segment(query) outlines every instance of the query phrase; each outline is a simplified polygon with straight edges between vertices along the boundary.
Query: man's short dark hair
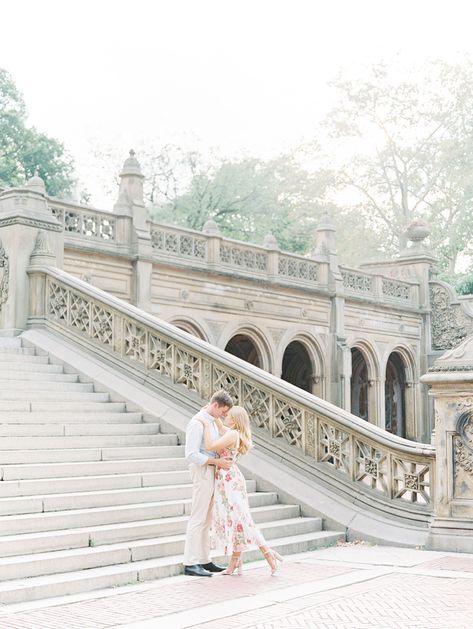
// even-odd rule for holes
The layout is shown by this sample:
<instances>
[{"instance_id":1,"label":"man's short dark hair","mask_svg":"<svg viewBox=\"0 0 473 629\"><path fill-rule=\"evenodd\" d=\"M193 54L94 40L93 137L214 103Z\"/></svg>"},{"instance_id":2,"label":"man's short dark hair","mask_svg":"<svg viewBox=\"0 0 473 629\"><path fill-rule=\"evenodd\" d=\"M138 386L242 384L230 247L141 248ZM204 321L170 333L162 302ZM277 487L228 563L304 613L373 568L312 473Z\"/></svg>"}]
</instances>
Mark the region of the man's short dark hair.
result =
<instances>
[{"instance_id":1,"label":"man's short dark hair","mask_svg":"<svg viewBox=\"0 0 473 629\"><path fill-rule=\"evenodd\" d=\"M228 393L228 392L222 389L213 394L210 403L216 402L219 407L228 406L230 409L233 405L233 401L232 397Z\"/></svg>"}]
</instances>

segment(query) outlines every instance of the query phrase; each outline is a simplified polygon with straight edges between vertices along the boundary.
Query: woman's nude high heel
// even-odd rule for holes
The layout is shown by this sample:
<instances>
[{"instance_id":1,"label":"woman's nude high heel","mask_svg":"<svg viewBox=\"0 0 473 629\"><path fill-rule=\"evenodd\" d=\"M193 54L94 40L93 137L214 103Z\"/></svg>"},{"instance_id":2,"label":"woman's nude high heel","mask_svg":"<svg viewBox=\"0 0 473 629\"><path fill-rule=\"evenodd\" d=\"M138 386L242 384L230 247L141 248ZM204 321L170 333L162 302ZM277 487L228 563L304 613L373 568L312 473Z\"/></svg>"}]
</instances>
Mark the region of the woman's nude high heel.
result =
<instances>
[{"instance_id":1,"label":"woman's nude high heel","mask_svg":"<svg viewBox=\"0 0 473 629\"><path fill-rule=\"evenodd\" d=\"M242 574L242 561L240 555L232 555L230 562L226 569L221 574L230 576L232 575L236 569L239 576Z\"/></svg>"},{"instance_id":2,"label":"woman's nude high heel","mask_svg":"<svg viewBox=\"0 0 473 629\"><path fill-rule=\"evenodd\" d=\"M277 551L270 549L263 553L263 554L267 560L271 570L271 576L275 575L278 569L278 560L281 564L283 562L283 558L281 556ZM269 556L272 561L268 560Z\"/></svg>"}]
</instances>

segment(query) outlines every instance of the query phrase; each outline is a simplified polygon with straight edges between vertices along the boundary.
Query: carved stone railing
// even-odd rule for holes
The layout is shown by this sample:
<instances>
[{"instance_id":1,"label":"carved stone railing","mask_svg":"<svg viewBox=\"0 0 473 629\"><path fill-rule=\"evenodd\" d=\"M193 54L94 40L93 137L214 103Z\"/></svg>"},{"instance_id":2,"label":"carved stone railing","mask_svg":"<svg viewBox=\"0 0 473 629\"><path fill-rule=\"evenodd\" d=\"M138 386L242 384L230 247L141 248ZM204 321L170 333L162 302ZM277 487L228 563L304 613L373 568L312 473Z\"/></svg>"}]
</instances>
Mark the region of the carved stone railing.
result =
<instances>
[{"instance_id":1,"label":"carved stone railing","mask_svg":"<svg viewBox=\"0 0 473 629\"><path fill-rule=\"evenodd\" d=\"M173 258L182 256L200 261L207 259L207 238L198 232L191 232L187 230L181 230L164 226L153 225L151 231L151 240L153 251L160 256L165 255Z\"/></svg>"},{"instance_id":2,"label":"carved stone railing","mask_svg":"<svg viewBox=\"0 0 473 629\"><path fill-rule=\"evenodd\" d=\"M65 235L80 236L80 237L97 239L98 241L109 242L115 241L117 237L116 230L116 217L110 212L105 212L90 208L82 208L78 205L50 199L48 204L51 208L53 214L58 220L63 227Z\"/></svg>"},{"instance_id":3,"label":"carved stone railing","mask_svg":"<svg viewBox=\"0 0 473 629\"><path fill-rule=\"evenodd\" d=\"M352 296L364 299L384 302L394 305L403 305L409 307L419 307L419 287L418 283L395 279L387 277L377 274L373 274L357 269L345 267L341 267L341 273L343 281L344 292L347 297Z\"/></svg>"},{"instance_id":4,"label":"carved stone railing","mask_svg":"<svg viewBox=\"0 0 473 629\"><path fill-rule=\"evenodd\" d=\"M192 267L268 281L301 288L329 292L329 281L328 262L266 247L223 237L217 233L208 233L162 224L148 223L149 227L153 256L156 261L187 267ZM132 245L133 218L129 216L105 212L56 199L49 199L48 204L63 227L66 247L85 247L89 250L115 252L133 257L137 254ZM411 309L419 307L419 287L417 283L387 277L348 267L341 267L344 296Z\"/></svg>"},{"instance_id":5,"label":"carved stone railing","mask_svg":"<svg viewBox=\"0 0 473 629\"><path fill-rule=\"evenodd\" d=\"M301 390L99 290L57 269L42 267L30 267L31 301L30 326L45 326L132 370L149 383L162 382L205 400L216 390L223 387L248 410L256 433L267 441L269 450L280 447L291 461L310 466L341 491L349 495L363 495L371 507L426 522L432 509L432 490L435 471L435 451L432 446L413 442L388 433L333 405Z\"/></svg>"}]
</instances>

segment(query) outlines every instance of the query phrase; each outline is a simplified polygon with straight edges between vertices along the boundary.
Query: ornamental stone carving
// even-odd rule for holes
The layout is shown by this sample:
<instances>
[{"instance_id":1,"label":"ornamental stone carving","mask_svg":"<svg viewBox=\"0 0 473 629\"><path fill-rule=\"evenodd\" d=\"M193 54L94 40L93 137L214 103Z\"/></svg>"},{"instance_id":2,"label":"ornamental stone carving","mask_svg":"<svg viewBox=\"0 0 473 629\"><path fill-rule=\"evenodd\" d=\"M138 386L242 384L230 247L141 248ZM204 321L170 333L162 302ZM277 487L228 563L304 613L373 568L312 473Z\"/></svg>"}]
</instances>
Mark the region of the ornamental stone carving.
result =
<instances>
[{"instance_id":1,"label":"ornamental stone carving","mask_svg":"<svg viewBox=\"0 0 473 629\"><path fill-rule=\"evenodd\" d=\"M456 497L460 497L464 499L473 499L473 413L470 409L461 414L457 422L456 431L458 434L453 438L454 458L454 492Z\"/></svg>"},{"instance_id":2,"label":"ornamental stone carving","mask_svg":"<svg viewBox=\"0 0 473 629\"><path fill-rule=\"evenodd\" d=\"M1 312L2 306L6 302L8 298L9 286L9 260L8 256L5 251L0 240L0 310Z\"/></svg>"},{"instance_id":3,"label":"ornamental stone carving","mask_svg":"<svg viewBox=\"0 0 473 629\"><path fill-rule=\"evenodd\" d=\"M451 303L451 299L447 289L440 284L432 283L430 291L430 296L432 311L432 348L438 350L444 350L452 348L459 344L466 336L473 334L473 318L467 315L460 304Z\"/></svg>"}]
</instances>

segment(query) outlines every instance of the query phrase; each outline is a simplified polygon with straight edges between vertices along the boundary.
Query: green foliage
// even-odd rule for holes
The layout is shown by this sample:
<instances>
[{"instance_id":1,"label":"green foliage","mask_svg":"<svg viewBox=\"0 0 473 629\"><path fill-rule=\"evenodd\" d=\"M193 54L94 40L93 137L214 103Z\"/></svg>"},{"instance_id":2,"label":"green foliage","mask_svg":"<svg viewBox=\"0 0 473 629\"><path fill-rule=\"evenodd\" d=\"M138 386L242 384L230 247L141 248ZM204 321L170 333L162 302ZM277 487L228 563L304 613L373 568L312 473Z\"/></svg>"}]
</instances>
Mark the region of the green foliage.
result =
<instances>
[{"instance_id":1,"label":"green foliage","mask_svg":"<svg viewBox=\"0 0 473 629\"><path fill-rule=\"evenodd\" d=\"M459 294L464 295L473 295L473 274L469 277L465 278L460 282L457 284L456 289Z\"/></svg>"},{"instance_id":2,"label":"green foliage","mask_svg":"<svg viewBox=\"0 0 473 629\"><path fill-rule=\"evenodd\" d=\"M235 160L206 161L199 153L174 151L174 156L179 155L178 162L171 164L170 147L166 147L165 154L155 159L151 166L144 164L144 170L154 169L154 187L148 191L148 198L154 202L152 213L155 220L184 226L200 231L208 218L214 219L225 236L246 241L261 242L266 234L273 233L282 249L303 253L309 250L312 243L315 227L323 206L323 198L330 175L321 171L311 175L300 166L292 155L284 155L272 160L265 161L252 157ZM156 171L157 162L163 167Z\"/></svg>"},{"instance_id":3,"label":"green foliage","mask_svg":"<svg viewBox=\"0 0 473 629\"><path fill-rule=\"evenodd\" d=\"M71 157L66 153L63 145L56 140L38 131L33 127L28 127L26 123L26 109L24 101L9 73L0 68L0 187L12 187L22 185L37 172L44 180L48 194L52 196L61 196L70 193L73 183L73 163Z\"/></svg>"},{"instance_id":4,"label":"green foliage","mask_svg":"<svg viewBox=\"0 0 473 629\"><path fill-rule=\"evenodd\" d=\"M363 79L351 80L340 77L333 83L339 98L337 105L327 118L326 125L338 155L345 154L349 157L339 165L336 187L346 195L351 194L351 208L356 215L370 222L381 248L387 252L396 253L406 245L405 228L414 218L424 218L432 227L431 242L435 251L441 258L441 266L453 273L458 255L473 237L473 90L473 63L466 61L460 66L437 61L410 74L403 68L401 80L395 69L379 64L372 67L369 76Z\"/></svg>"}]
</instances>

